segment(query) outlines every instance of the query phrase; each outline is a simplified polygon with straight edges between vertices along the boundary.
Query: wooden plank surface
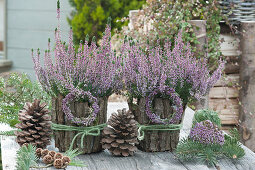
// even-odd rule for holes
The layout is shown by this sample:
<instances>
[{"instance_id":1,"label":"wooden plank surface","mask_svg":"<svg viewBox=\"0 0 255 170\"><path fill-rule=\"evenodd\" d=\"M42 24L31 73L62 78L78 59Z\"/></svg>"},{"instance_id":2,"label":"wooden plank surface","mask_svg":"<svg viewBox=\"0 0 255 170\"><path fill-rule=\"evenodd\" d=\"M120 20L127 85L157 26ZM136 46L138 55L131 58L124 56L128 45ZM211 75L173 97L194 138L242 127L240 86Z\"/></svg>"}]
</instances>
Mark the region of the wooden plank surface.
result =
<instances>
[{"instance_id":1,"label":"wooden plank surface","mask_svg":"<svg viewBox=\"0 0 255 170\"><path fill-rule=\"evenodd\" d=\"M215 83L214 87L230 86L237 85L239 82L239 78L240 78L239 74L228 74L230 75L222 76L220 80Z\"/></svg>"},{"instance_id":2,"label":"wooden plank surface","mask_svg":"<svg viewBox=\"0 0 255 170\"><path fill-rule=\"evenodd\" d=\"M239 107L238 100L236 99L210 99L209 102L209 108L213 110L218 112L219 114L220 119L221 117L222 124L227 125L231 125L236 124L238 123Z\"/></svg>"},{"instance_id":3,"label":"wooden plank surface","mask_svg":"<svg viewBox=\"0 0 255 170\"><path fill-rule=\"evenodd\" d=\"M239 95L238 89L233 87L215 87L211 88L211 89L209 93L209 98L225 99L226 98L230 99L231 98L237 98Z\"/></svg>"},{"instance_id":4,"label":"wooden plank surface","mask_svg":"<svg viewBox=\"0 0 255 170\"><path fill-rule=\"evenodd\" d=\"M111 156L108 151L86 155L81 155L76 158L83 161L88 166L80 168L68 166L67 170L126 170L217 170L213 167L208 168L206 165L195 162L183 162L179 160L175 157L173 153L167 152L147 153L139 151L132 157L122 158L124 157L117 157ZM239 161L221 160L219 161L219 165L221 170L243 170L243 168L250 170L255 170L255 154L247 148L243 146L245 150L246 154L244 158ZM15 164L15 154L19 147L15 141L14 142L14 137L1 137L2 147L3 166L4 170L14 170ZM194 113L190 108L185 109L185 114L183 122L183 127L181 131L181 138L187 136L189 133ZM127 106L127 103L109 103L109 107L108 114L116 110ZM47 149L54 150L55 148L51 145ZM50 170L55 168L47 168Z\"/></svg>"},{"instance_id":5,"label":"wooden plank surface","mask_svg":"<svg viewBox=\"0 0 255 170\"><path fill-rule=\"evenodd\" d=\"M239 44L240 40L239 40L238 36L234 36L227 34L221 34L220 36L220 40L221 39L225 40L221 43L220 48L221 51L224 56L239 56L241 53L239 49Z\"/></svg>"}]
</instances>

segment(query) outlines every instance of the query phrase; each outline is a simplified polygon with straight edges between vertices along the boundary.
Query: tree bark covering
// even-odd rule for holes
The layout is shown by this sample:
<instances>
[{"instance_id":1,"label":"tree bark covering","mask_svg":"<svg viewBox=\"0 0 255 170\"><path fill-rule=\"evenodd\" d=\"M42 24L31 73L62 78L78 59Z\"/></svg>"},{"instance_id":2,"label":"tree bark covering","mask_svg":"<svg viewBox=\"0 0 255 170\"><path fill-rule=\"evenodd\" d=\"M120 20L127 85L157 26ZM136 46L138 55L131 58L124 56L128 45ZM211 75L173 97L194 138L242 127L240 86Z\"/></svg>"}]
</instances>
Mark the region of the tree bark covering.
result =
<instances>
[{"instance_id":1,"label":"tree bark covering","mask_svg":"<svg viewBox=\"0 0 255 170\"><path fill-rule=\"evenodd\" d=\"M180 130L168 131L154 131L146 130L145 132L145 136L143 140L139 141L139 143L137 146L140 150L148 152L154 152L171 151L172 152L176 147L178 143ZM137 104L135 104L129 101L129 108L133 113L135 117L136 121L138 121L138 123L142 125L146 125L151 124L150 120L146 114L145 109L145 100L145 98L138 99ZM156 98L155 98L153 104L154 102L154 104L153 108L156 114L160 115L161 118L170 118L173 113L173 109L172 108L171 103L168 99Z\"/></svg>"},{"instance_id":2,"label":"tree bark covering","mask_svg":"<svg viewBox=\"0 0 255 170\"><path fill-rule=\"evenodd\" d=\"M84 153L89 153L98 152L102 150L102 146L100 142L101 138L101 136L86 136L84 139L84 148L81 148L80 144L81 142L79 137L77 138L76 139L74 144L73 149L77 148ZM58 98L53 98L52 101L52 121L53 123L66 125L77 126L74 124L70 122L72 121L67 120L63 111L62 110L62 103L63 97L61 96L56 97ZM54 131L55 146L59 149L59 151L63 152L68 150L72 141L74 137L77 133L76 131ZM90 112L90 108L88 104L88 102L75 102L77 101L70 103L70 108L75 117L86 117L88 116ZM107 117L107 103L108 97L103 97L105 98L99 98L99 104L100 110L97 116L96 122L95 125L106 123Z\"/></svg>"}]
</instances>

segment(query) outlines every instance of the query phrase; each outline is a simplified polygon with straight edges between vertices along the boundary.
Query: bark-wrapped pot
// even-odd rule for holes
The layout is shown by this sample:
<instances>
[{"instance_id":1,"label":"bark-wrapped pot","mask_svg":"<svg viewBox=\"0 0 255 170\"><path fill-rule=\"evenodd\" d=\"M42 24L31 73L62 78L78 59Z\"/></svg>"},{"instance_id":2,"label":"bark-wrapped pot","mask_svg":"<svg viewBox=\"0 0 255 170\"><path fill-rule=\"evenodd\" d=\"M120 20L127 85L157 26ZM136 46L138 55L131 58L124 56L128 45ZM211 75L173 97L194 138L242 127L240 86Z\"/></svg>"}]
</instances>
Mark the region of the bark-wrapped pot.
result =
<instances>
[{"instance_id":1,"label":"bark-wrapped pot","mask_svg":"<svg viewBox=\"0 0 255 170\"><path fill-rule=\"evenodd\" d=\"M75 141L72 149L79 148L79 150L83 152L84 154L86 153L90 153L102 151L102 146L100 142L101 140L101 133L100 136L91 136L89 135L85 136L83 142L84 146L82 149L81 144L81 138L77 137ZM62 109L62 104L63 98L64 97L59 95L57 98L52 98L52 122L56 124L66 125L73 126L78 126L76 125L70 122L72 121L66 119L66 116ZM63 152L68 150L72 141L74 137L78 132L76 131L60 131L56 130L53 132L55 141L55 145L59 150L59 151ZM74 101L70 103L70 108L74 116L79 118L86 117L89 115L91 108L88 102L82 102ZM97 119L95 121L93 125L97 125L101 124L106 123L107 117L107 107L108 97L103 97L98 99L98 104L100 108L100 110L97 115Z\"/></svg>"},{"instance_id":2,"label":"bark-wrapped pot","mask_svg":"<svg viewBox=\"0 0 255 170\"><path fill-rule=\"evenodd\" d=\"M177 130L169 130L163 131L149 130L145 130L144 133L144 139L139 141L139 143L137 146L140 150L148 152L153 152L174 151L178 143L179 139L180 130L179 129ZM136 104L130 101L128 102L129 108L133 113L135 117L135 120L141 125L153 125L150 120L146 113L146 102L145 98L140 98L142 99L137 99L137 100ZM174 110L171 104L170 100L161 98L155 98L153 102L153 108L154 112L162 118L170 118L174 112Z\"/></svg>"}]
</instances>

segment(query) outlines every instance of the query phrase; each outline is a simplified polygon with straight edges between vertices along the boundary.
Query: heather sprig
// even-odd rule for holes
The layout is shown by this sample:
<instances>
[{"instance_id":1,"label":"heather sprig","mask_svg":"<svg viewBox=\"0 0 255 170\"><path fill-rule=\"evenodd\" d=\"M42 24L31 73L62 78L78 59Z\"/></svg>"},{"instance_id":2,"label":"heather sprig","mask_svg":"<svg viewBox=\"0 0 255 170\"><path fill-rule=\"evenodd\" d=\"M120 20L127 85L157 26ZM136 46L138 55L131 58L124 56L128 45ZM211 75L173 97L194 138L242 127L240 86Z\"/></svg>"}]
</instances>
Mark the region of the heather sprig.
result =
<instances>
[{"instance_id":1,"label":"heather sprig","mask_svg":"<svg viewBox=\"0 0 255 170\"><path fill-rule=\"evenodd\" d=\"M131 39L125 39L125 42L122 47L121 51L121 55L123 59L123 71L124 81L128 95L132 98L147 98L147 115L151 118L153 122L162 123L170 123L177 122L177 119L181 119L181 107L185 106L190 100L199 100L202 96L206 95L209 90L218 80L224 67L224 63L221 59L219 62L219 67L211 74L209 70L206 59L201 59L199 60L194 57L189 44L184 44L181 31L175 39L175 43L173 48L171 48L171 43L168 41L165 42L164 47L161 47L159 40L155 47L149 47L149 45L144 49L139 43L135 42ZM164 98L168 98L177 106L176 113L172 119L166 121L162 120L153 113L148 108L151 104L154 96L158 96ZM182 102L182 106L178 104Z\"/></svg>"},{"instance_id":2,"label":"heather sprig","mask_svg":"<svg viewBox=\"0 0 255 170\"><path fill-rule=\"evenodd\" d=\"M199 123L196 123L194 127L192 128L190 132L189 137L192 140L197 141L204 144L216 144L223 145L224 143L224 136L223 131L222 131L215 125L209 120L206 120Z\"/></svg>"},{"instance_id":3,"label":"heather sprig","mask_svg":"<svg viewBox=\"0 0 255 170\"><path fill-rule=\"evenodd\" d=\"M111 28L109 23L106 27L101 43L101 46L97 46L94 38L90 45L88 37L83 44L81 41L79 48L75 49L73 42L73 32L70 28L69 38L69 42L67 43L61 40L61 32L59 24L55 31L55 47L53 51L51 49L51 44L49 40L48 45L48 50L45 51L44 60L44 66L40 62L40 50L37 51L36 56L32 50L34 68L37 76L45 91L52 95L61 95L65 97L63 101L63 110L69 119L76 123L82 123L85 125L91 124L95 118L98 111L98 104L96 98L108 96L122 88L121 74L120 69L121 61L119 57L117 57L111 47ZM70 112L68 104L71 99L79 100L85 102L89 102L94 101L90 104L93 106L93 111L86 121L74 118ZM57 9L57 18L60 19L60 6L58 0ZM54 61L51 56L54 50Z\"/></svg>"}]
</instances>

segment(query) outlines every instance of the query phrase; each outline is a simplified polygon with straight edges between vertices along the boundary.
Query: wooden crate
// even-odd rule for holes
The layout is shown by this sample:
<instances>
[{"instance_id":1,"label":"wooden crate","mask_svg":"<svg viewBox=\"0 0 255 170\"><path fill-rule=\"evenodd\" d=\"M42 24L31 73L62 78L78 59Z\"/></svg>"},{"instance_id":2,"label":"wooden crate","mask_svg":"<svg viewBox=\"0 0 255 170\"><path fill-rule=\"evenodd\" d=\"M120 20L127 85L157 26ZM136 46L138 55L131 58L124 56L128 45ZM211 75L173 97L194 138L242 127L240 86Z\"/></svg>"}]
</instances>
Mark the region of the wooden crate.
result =
<instances>
[{"instance_id":1,"label":"wooden crate","mask_svg":"<svg viewBox=\"0 0 255 170\"><path fill-rule=\"evenodd\" d=\"M239 43L240 41L238 36L232 36L228 34L221 34L220 38L224 40L221 45L221 52L226 58L227 63L226 63L224 72L225 74L214 86L209 93L209 108L214 110L218 112L224 127L234 126L238 124L239 108L239 104L238 100L239 94L238 88L239 82L239 77L240 79L239 72L240 67L239 64L239 57L241 53L239 49Z\"/></svg>"},{"instance_id":2,"label":"wooden crate","mask_svg":"<svg viewBox=\"0 0 255 170\"><path fill-rule=\"evenodd\" d=\"M209 108L210 108L218 112L221 119L223 125L234 125L238 123L239 108L238 101L237 99L210 99L209 102Z\"/></svg>"}]
</instances>

